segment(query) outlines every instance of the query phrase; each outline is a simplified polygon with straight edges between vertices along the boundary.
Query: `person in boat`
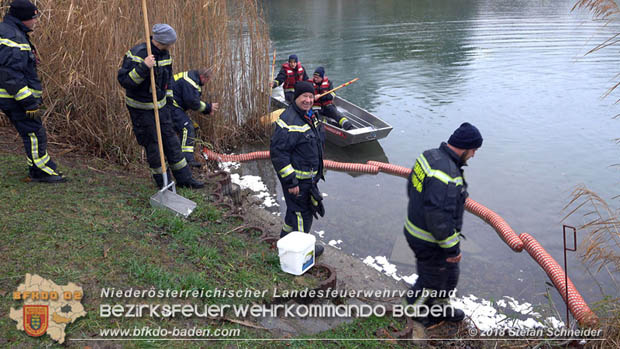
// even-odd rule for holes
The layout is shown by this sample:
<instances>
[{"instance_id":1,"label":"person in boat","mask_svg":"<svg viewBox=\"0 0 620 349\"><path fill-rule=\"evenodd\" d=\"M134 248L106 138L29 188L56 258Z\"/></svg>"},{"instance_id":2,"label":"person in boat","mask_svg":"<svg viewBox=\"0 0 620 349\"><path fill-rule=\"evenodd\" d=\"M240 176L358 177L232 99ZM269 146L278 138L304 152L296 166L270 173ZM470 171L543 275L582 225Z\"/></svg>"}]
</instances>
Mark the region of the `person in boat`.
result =
<instances>
[{"instance_id":1,"label":"person in boat","mask_svg":"<svg viewBox=\"0 0 620 349\"><path fill-rule=\"evenodd\" d=\"M451 306L449 302L449 296L456 289L459 275L459 263L461 259L460 240L465 201L468 196L467 184L463 176L463 168L481 146L483 141L481 134L476 127L466 122L456 129L447 142L442 142L439 148L427 150L417 158L407 184L407 193L409 198L407 218L403 229L408 243L415 255L418 278L411 288L412 292L406 298L407 302L420 310L422 306L439 307L443 310L441 316L418 316L413 319L427 327L445 320L455 322L463 320L464 312Z\"/></svg>"},{"instance_id":2,"label":"person in boat","mask_svg":"<svg viewBox=\"0 0 620 349\"><path fill-rule=\"evenodd\" d=\"M272 83L272 87L274 88L282 84L285 96L285 100L290 103L292 103L294 98L294 86L297 81L305 81L309 79L307 74L301 63L298 61L298 57L294 54L291 54L287 62L283 64L276 78Z\"/></svg>"},{"instance_id":3,"label":"person in boat","mask_svg":"<svg viewBox=\"0 0 620 349\"><path fill-rule=\"evenodd\" d=\"M165 155L179 187L202 188L205 184L192 178L192 174L185 158L181 152L180 142L173 128L171 117L172 95L171 87L173 78L172 67L172 60L168 51L177 40L177 35L173 28L167 24L155 24L152 29L153 34L149 43L143 42L131 48L125 55L117 75L118 82L126 91L125 101L131 118L134 133L139 144L144 147L152 176L159 187L163 188L163 171L158 148L158 141L151 88L155 88L159 113L162 143ZM151 87L150 69L154 70L155 86ZM151 45L152 54L148 56L147 44Z\"/></svg>"},{"instance_id":4,"label":"person in boat","mask_svg":"<svg viewBox=\"0 0 620 349\"><path fill-rule=\"evenodd\" d=\"M324 68L320 66L314 71L312 80L315 90L315 99L312 109L324 116L332 120L345 130L353 129L352 123L338 111L336 106L333 103L333 99L336 93L332 92L319 98L316 98L322 94L333 89L333 85L332 83L325 74Z\"/></svg>"},{"instance_id":5,"label":"person in boat","mask_svg":"<svg viewBox=\"0 0 620 349\"><path fill-rule=\"evenodd\" d=\"M0 25L0 108L13 124L22 139L25 149L29 171L29 179L34 182L52 183L67 182L64 176L58 171L56 165L47 152L47 143L46 130L42 122L42 87L37 71L38 57L37 52L29 37L29 33L34 29L39 13L37 7L28 0L13 0L10 5L8 12Z\"/></svg>"},{"instance_id":6,"label":"person in boat","mask_svg":"<svg viewBox=\"0 0 620 349\"><path fill-rule=\"evenodd\" d=\"M286 206L286 212L280 237L285 237L289 232L296 231L310 233L313 217L324 216L324 210L320 193L317 184L320 179L324 180L323 171L323 152L325 140L322 124L312 109L314 101L314 86L308 81L297 81L294 90L293 101L274 123L274 131L271 138L270 147L271 160L283 190ZM317 258L323 251L323 247L316 244L315 249Z\"/></svg>"},{"instance_id":7,"label":"person in boat","mask_svg":"<svg viewBox=\"0 0 620 349\"><path fill-rule=\"evenodd\" d=\"M201 167L201 163L195 160L194 155L194 145L196 137L196 129L194 123L187 114L187 110L191 109L200 112L206 116L219 109L219 103L209 103L201 101L202 87L212 78L212 73L211 69L203 68L198 70L191 70L175 74L172 81L173 101L172 113L171 115L174 128L179 136L181 143L181 150L188 164L194 167Z\"/></svg>"}]
</instances>

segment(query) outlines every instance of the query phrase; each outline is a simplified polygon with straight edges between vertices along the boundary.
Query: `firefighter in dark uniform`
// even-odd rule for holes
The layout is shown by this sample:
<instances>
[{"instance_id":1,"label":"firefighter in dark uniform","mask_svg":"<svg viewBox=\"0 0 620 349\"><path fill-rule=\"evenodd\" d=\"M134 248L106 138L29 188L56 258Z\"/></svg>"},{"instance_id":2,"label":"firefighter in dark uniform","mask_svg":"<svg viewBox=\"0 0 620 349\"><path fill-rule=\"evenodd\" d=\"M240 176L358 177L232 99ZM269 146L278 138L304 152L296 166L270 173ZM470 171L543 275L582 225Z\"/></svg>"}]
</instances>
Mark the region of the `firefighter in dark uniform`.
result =
<instances>
[{"instance_id":1,"label":"firefighter in dark uniform","mask_svg":"<svg viewBox=\"0 0 620 349\"><path fill-rule=\"evenodd\" d=\"M47 141L46 132L41 119L42 88L37 72L38 59L36 49L30 41L28 34L33 28L37 20L38 12L37 7L27 0L16 0L11 3L8 13L0 25L0 108L15 127L23 140L29 169L29 177L31 181L50 183L66 182L66 179L57 170L57 166L51 159L46 149Z\"/></svg>"},{"instance_id":2,"label":"firefighter in dark uniform","mask_svg":"<svg viewBox=\"0 0 620 349\"><path fill-rule=\"evenodd\" d=\"M294 95L294 86L297 81L305 81L309 79L307 74L301 63L298 61L298 57L294 54L289 56L288 62L283 64L276 78L272 83L272 87L274 88L282 84L285 96L285 100L290 103L292 103Z\"/></svg>"},{"instance_id":3,"label":"firefighter in dark uniform","mask_svg":"<svg viewBox=\"0 0 620 349\"><path fill-rule=\"evenodd\" d=\"M439 148L425 151L416 161L407 184L407 191L409 199L407 219L403 230L410 247L415 252L418 278L413 286L411 297L407 296L407 302L415 306L439 306L446 310L442 316L419 316L414 319L427 327L445 320L455 322L463 320L464 312L449 305L448 293L456 289L459 275L459 263L461 259L460 244L460 234L463 220L464 206L468 194L462 168L481 146L483 139L477 128L469 123L463 123L451 136L447 143L442 142ZM433 293L439 297L432 297Z\"/></svg>"},{"instance_id":4,"label":"firefighter in dark uniform","mask_svg":"<svg viewBox=\"0 0 620 349\"><path fill-rule=\"evenodd\" d=\"M351 122L338 111L336 106L333 104L334 92L317 99L315 96L315 101L312 109L316 111L322 115L332 120L342 128L346 130L349 130L353 128ZM315 88L315 95L317 96L333 89L333 85L326 75L323 67L318 67L314 72L312 81Z\"/></svg>"},{"instance_id":5,"label":"firefighter in dark uniform","mask_svg":"<svg viewBox=\"0 0 620 349\"><path fill-rule=\"evenodd\" d=\"M283 237L292 231L297 231L309 233L313 219L313 215L318 218L317 214L323 217L324 211L321 195L317 186L319 179L323 179L323 151L325 139L321 124L311 108L314 101L314 89L311 83L303 80L295 84L294 97L293 101L273 124L275 128L271 139L270 152L273 165L282 186L286 204L286 213L280 237ZM322 245L315 245L315 252L318 257L323 251Z\"/></svg>"},{"instance_id":6,"label":"firefighter in dark uniform","mask_svg":"<svg viewBox=\"0 0 620 349\"><path fill-rule=\"evenodd\" d=\"M194 123L186 113L189 109L197 111L207 115L213 111L217 111L219 107L219 103L208 103L201 101L202 88L209 80L212 74L211 70L203 68L199 70L192 70L175 74L173 80L172 89L174 97L172 111L172 119L175 131L178 133L181 141L181 150L188 164L194 167L201 167L201 164L194 159L194 145L196 137L196 132Z\"/></svg>"},{"instance_id":7,"label":"firefighter in dark uniform","mask_svg":"<svg viewBox=\"0 0 620 349\"><path fill-rule=\"evenodd\" d=\"M154 179L159 187L163 187L163 176L159 153L150 80L150 67L154 70L162 140L165 156L179 187L202 188L204 184L193 179L192 175L186 160L182 155L179 140L174 131L171 118L172 96L171 83L173 79L172 68L172 61L168 50L176 41L176 33L173 28L166 24L155 24L152 29L153 35L150 43L153 55L147 57L147 50L146 43L139 44L130 49L125 55L120 69L117 76L119 82L126 90L126 104L130 114L135 135L138 143L145 148L148 163Z\"/></svg>"}]
</instances>

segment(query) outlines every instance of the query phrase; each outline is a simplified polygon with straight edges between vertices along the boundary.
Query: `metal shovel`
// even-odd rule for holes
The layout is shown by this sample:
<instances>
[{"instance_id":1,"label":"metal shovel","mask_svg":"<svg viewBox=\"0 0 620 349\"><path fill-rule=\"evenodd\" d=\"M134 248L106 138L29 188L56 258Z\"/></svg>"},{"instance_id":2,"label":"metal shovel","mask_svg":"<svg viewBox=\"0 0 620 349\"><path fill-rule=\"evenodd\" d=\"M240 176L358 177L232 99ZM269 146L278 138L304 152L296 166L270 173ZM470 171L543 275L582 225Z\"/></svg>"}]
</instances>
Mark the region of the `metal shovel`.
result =
<instances>
[{"instance_id":1,"label":"metal shovel","mask_svg":"<svg viewBox=\"0 0 620 349\"><path fill-rule=\"evenodd\" d=\"M177 194L176 191L175 184L172 180L168 185L167 180L167 174L164 172L163 176L164 180L164 187L150 198L150 202L153 207L159 207L168 209L187 218L193 211L197 205L195 202Z\"/></svg>"},{"instance_id":2,"label":"metal shovel","mask_svg":"<svg viewBox=\"0 0 620 349\"><path fill-rule=\"evenodd\" d=\"M150 202L153 207L159 207L168 209L187 218L196 207L196 203L177 194L175 184L172 180L169 184L168 181L167 172L163 149L157 99L156 87L153 67L150 71L151 89L153 101L159 152L163 176L163 188L150 198ZM150 57L151 53L150 32L147 11L146 0L142 0L142 5L144 20L147 52Z\"/></svg>"}]
</instances>

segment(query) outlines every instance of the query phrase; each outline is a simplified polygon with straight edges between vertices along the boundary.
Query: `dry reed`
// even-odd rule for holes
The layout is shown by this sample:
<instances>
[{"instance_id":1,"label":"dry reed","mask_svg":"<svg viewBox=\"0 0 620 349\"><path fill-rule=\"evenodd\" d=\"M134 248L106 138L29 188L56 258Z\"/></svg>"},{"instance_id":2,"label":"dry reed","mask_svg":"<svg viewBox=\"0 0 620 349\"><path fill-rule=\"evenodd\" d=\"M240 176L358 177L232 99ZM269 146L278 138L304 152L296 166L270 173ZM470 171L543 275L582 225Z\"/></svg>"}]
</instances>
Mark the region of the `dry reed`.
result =
<instances>
[{"instance_id":1,"label":"dry reed","mask_svg":"<svg viewBox=\"0 0 620 349\"><path fill-rule=\"evenodd\" d=\"M571 201L564 207L571 210L564 218L565 219L579 212L583 213L584 222L578 229L587 231L587 237L580 247L580 253L582 260L590 266L597 267L598 271L605 270L616 286L616 294L609 295L603 294L604 299L595 303L595 310L601 319L600 326L604 330L605 342L592 342L591 347L599 348L612 347L620 347L620 298L618 298L620 287L616 278L620 271L620 209L615 211L598 195L582 185L573 191Z\"/></svg>"},{"instance_id":2,"label":"dry reed","mask_svg":"<svg viewBox=\"0 0 620 349\"><path fill-rule=\"evenodd\" d=\"M603 295L604 299L596 303L595 309L601 320L600 325L604 332L605 341L592 342L587 346L595 348L620 347L620 300L619 296L620 288L615 277L620 271L620 209L615 211L600 196L581 185L573 192L571 201L564 209L571 209L566 218L578 212L584 212L585 223L579 228L588 231L587 239L581 248L581 257L583 261L591 266L598 266L598 271L605 269L617 287L614 295ZM590 11L596 18L611 21L618 20L618 15L620 11L617 1L611 0L578 0L572 9L584 8ZM618 33L590 50L587 54L618 44L620 33ZM611 94L620 85L620 81L608 89L604 96ZM615 140L620 143L620 138ZM616 103L620 102L619 98Z\"/></svg>"},{"instance_id":3,"label":"dry reed","mask_svg":"<svg viewBox=\"0 0 620 349\"><path fill-rule=\"evenodd\" d=\"M31 37L40 54L39 74L43 83L44 92L45 122L51 136L56 142L80 147L92 154L123 163L135 161L142 153L133 136L128 113L124 103L124 91L115 78L122 59L129 48L144 40L143 23L140 1L114 0L34 0L42 15ZM220 103L220 111L208 116L192 112L191 116L201 127L200 137L218 148L231 146L263 132L257 118L267 112L268 99L264 97L265 82L269 80L269 47L268 28L264 21L259 4L254 0L181 0L177 1L147 0L150 24L167 23L174 27L179 38L171 51L174 72L212 66L215 74L204 89L203 100Z\"/></svg>"},{"instance_id":4,"label":"dry reed","mask_svg":"<svg viewBox=\"0 0 620 349\"><path fill-rule=\"evenodd\" d=\"M580 8L584 8L591 12L594 16L598 18L605 19L616 14L620 12L618 5L614 0L578 0L574 6L572 10Z\"/></svg>"}]
</instances>

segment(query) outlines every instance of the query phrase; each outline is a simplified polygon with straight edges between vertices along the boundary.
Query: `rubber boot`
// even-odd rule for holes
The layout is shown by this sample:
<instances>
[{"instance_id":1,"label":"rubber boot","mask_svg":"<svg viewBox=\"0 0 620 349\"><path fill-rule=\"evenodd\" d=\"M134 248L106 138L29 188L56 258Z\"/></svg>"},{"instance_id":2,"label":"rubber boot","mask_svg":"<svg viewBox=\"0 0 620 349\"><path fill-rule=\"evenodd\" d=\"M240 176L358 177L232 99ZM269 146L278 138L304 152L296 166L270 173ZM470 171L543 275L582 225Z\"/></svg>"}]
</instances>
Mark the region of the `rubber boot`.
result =
<instances>
[{"instance_id":1,"label":"rubber boot","mask_svg":"<svg viewBox=\"0 0 620 349\"><path fill-rule=\"evenodd\" d=\"M63 183L68 181L61 173L57 171L58 175L50 175L39 170L38 170L33 166L29 168L29 177L31 182L48 183Z\"/></svg>"},{"instance_id":2,"label":"rubber boot","mask_svg":"<svg viewBox=\"0 0 620 349\"><path fill-rule=\"evenodd\" d=\"M462 310L452 306L448 298L440 298L435 301L435 304L439 304L443 306L444 309L442 319L447 321L454 322L460 322L465 318L465 314Z\"/></svg>"},{"instance_id":3,"label":"rubber boot","mask_svg":"<svg viewBox=\"0 0 620 349\"><path fill-rule=\"evenodd\" d=\"M431 315L430 308L433 303L433 300L429 298L423 303L423 307L429 307L428 311L429 311L427 315L420 315L411 317L414 322L421 325L425 328L428 328L436 325L442 322L444 320L440 317L438 317ZM411 299L407 298L408 305L413 303L417 299ZM417 311L421 314L427 312L421 307ZM419 290L422 291L424 290Z\"/></svg>"},{"instance_id":4,"label":"rubber boot","mask_svg":"<svg viewBox=\"0 0 620 349\"><path fill-rule=\"evenodd\" d=\"M152 174L154 181L155 179L156 184L159 189L162 189L164 185L163 176L162 174ZM167 169L168 185L172 179L172 174L169 169L168 171Z\"/></svg>"},{"instance_id":5,"label":"rubber boot","mask_svg":"<svg viewBox=\"0 0 620 349\"><path fill-rule=\"evenodd\" d=\"M191 177L188 181L184 182L177 183L177 186L182 188L186 187L194 189L199 189L204 187L205 186L203 182L198 181L192 178Z\"/></svg>"},{"instance_id":6,"label":"rubber boot","mask_svg":"<svg viewBox=\"0 0 620 349\"><path fill-rule=\"evenodd\" d=\"M191 169L190 171L189 166L186 166L181 169L173 172L175 177L177 181L177 187L188 187L194 189L204 188L204 183L196 180L192 178Z\"/></svg>"},{"instance_id":7,"label":"rubber boot","mask_svg":"<svg viewBox=\"0 0 620 349\"><path fill-rule=\"evenodd\" d=\"M65 177L58 175L48 175L46 176L37 177L33 178L31 176L31 181L33 182L46 183L63 183L68 181Z\"/></svg>"},{"instance_id":8,"label":"rubber boot","mask_svg":"<svg viewBox=\"0 0 620 349\"><path fill-rule=\"evenodd\" d=\"M324 247L323 246L319 244L315 244L315 257L317 258L322 255L324 251Z\"/></svg>"}]
</instances>

